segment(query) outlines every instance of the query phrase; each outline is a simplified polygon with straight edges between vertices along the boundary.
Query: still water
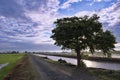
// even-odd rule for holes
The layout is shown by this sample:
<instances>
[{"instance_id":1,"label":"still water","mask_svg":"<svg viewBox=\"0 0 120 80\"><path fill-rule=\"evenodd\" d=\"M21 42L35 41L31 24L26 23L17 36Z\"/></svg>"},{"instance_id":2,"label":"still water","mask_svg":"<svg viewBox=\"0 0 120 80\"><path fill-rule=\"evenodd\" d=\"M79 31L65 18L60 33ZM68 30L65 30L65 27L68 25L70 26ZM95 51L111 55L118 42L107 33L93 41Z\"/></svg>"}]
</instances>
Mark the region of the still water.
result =
<instances>
[{"instance_id":1,"label":"still water","mask_svg":"<svg viewBox=\"0 0 120 80\"><path fill-rule=\"evenodd\" d=\"M9 64L7 63L3 64L0 64L0 69L1 69Z\"/></svg>"},{"instance_id":2,"label":"still water","mask_svg":"<svg viewBox=\"0 0 120 80\"><path fill-rule=\"evenodd\" d=\"M112 70L120 70L120 64L119 63L115 63L101 62L93 61L87 60L83 60L83 61L86 65L88 67L96 68L100 68ZM68 63L70 63L74 65L77 65L77 60L76 59L63 57L53 56L44 55L36 54L38 56L44 57L48 57L48 58L53 60L58 61L58 59L60 59L64 60Z\"/></svg>"}]
</instances>

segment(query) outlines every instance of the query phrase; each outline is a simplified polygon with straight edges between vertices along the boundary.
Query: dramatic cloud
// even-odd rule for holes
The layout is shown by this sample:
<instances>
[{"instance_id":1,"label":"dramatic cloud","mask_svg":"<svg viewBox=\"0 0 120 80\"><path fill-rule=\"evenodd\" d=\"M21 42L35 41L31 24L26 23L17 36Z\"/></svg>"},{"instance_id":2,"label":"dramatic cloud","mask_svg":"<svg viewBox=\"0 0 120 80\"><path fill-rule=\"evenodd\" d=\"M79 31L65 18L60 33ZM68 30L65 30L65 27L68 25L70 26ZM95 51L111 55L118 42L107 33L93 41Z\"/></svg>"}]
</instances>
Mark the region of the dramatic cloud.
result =
<instances>
[{"instance_id":1,"label":"dramatic cloud","mask_svg":"<svg viewBox=\"0 0 120 80\"><path fill-rule=\"evenodd\" d=\"M18 2L17 2L14 0L8 0L8 2L4 0L2 0L1 2L0 0L0 4L3 4L1 5L0 6L0 16L1 14L0 21L1 37L4 36L5 36L9 39L10 38L12 38L12 41L30 41L34 43L43 43L50 41L51 44L51 39L49 38L50 36L53 22L57 17L57 11L59 3L57 0L53 0L48 1L42 0L41 1L37 0L18 0ZM46 34L47 32L47 36Z\"/></svg>"},{"instance_id":2,"label":"dramatic cloud","mask_svg":"<svg viewBox=\"0 0 120 80\"><path fill-rule=\"evenodd\" d=\"M43 45L45 49L45 47L46 45L46 49L50 50L51 49L60 49L60 48L53 46L54 41L50 38L51 34L51 30L55 27L53 23L57 18L60 18L74 16L81 16L88 15L90 16L94 14L95 13L99 15L100 16L100 20L103 24L104 28L104 30L111 30L116 37L117 38L117 42L120 43L120 32L119 34L120 28L120 14L119 16L120 10L120 1L118 0L113 1L111 0L0 0L0 45L0 50L14 50L12 49L21 50L25 49L30 50L31 48L31 50L35 49L39 50L39 49L43 50ZM105 2L104 5L104 7L94 5L97 4L104 4L101 2ZM113 5L108 5L109 3ZM88 4L92 4L91 6ZM40 48L38 48L36 47L40 47Z\"/></svg>"},{"instance_id":3,"label":"dramatic cloud","mask_svg":"<svg viewBox=\"0 0 120 80\"><path fill-rule=\"evenodd\" d=\"M76 13L75 15L78 16L82 16L87 15L92 16L90 15L96 14L100 16L100 21L103 23L109 24L106 26L110 27L108 26L114 26L119 25L120 21L120 13L119 15L120 11L120 2L119 2L115 4L114 4L111 6L110 7L99 10L93 11L81 11Z\"/></svg>"},{"instance_id":4,"label":"dramatic cloud","mask_svg":"<svg viewBox=\"0 0 120 80\"><path fill-rule=\"evenodd\" d=\"M120 13L119 15L120 11L120 2L117 3L112 5L111 7L103 9L102 10L98 12L98 15L102 16L101 17L101 21L104 23L108 23L108 26L116 26L119 22L120 24Z\"/></svg>"}]
</instances>

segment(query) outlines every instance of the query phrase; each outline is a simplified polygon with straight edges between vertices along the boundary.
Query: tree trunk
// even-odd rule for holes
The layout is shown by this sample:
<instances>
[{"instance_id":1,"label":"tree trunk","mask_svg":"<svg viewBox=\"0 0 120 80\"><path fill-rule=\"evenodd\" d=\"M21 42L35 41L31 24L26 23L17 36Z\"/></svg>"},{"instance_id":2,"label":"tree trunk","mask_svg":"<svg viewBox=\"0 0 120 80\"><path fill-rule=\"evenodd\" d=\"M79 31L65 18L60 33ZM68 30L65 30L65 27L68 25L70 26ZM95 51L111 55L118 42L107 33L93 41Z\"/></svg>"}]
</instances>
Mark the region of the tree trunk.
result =
<instances>
[{"instance_id":1,"label":"tree trunk","mask_svg":"<svg viewBox=\"0 0 120 80\"><path fill-rule=\"evenodd\" d=\"M77 66L78 68L82 65L80 65L81 60L81 56L80 51L77 51Z\"/></svg>"}]
</instances>

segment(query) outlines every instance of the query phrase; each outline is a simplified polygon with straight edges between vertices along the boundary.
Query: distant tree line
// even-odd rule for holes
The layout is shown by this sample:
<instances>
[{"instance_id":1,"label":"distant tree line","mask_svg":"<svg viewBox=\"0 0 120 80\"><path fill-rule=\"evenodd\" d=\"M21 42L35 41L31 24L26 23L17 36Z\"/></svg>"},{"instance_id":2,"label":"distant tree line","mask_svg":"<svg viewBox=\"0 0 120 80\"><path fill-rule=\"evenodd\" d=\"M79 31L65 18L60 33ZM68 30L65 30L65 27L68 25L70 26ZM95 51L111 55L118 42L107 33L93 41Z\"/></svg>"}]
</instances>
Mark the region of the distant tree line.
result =
<instances>
[{"instance_id":1,"label":"distant tree line","mask_svg":"<svg viewBox=\"0 0 120 80\"><path fill-rule=\"evenodd\" d=\"M19 54L21 52L17 51L9 51L5 52L0 52L0 54Z\"/></svg>"}]
</instances>

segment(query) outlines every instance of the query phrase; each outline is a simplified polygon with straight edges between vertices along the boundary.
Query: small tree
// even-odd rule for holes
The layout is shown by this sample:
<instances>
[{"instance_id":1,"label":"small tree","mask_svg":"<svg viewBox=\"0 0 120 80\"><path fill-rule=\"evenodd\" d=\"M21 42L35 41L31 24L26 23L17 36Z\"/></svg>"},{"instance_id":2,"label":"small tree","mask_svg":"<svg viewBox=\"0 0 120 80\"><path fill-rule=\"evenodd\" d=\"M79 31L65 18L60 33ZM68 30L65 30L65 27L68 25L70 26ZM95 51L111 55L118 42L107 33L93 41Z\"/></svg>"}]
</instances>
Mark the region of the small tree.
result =
<instances>
[{"instance_id":1,"label":"small tree","mask_svg":"<svg viewBox=\"0 0 120 80\"><path fill-rule=\"evenodd\" d=\"M98 20L99 18L98 16L94 14L92 17L85 16L83 17L75 17L58 19L57 20L55 23L56 26L52 31L53 34L52 34L51 38L56 41L55 44L55 45L63 47L61 48L64 49L70 49L75 50L75 51L77 54L77 66L80 67L81 57L81 51L89 48L90 52L93 53L95 49L97 49L101 50L105 53L107 53L111 50L113 50L115 41L115 37L110 33L110 31L103 32L102 25Z\"/></svg>"}]
</instances>

